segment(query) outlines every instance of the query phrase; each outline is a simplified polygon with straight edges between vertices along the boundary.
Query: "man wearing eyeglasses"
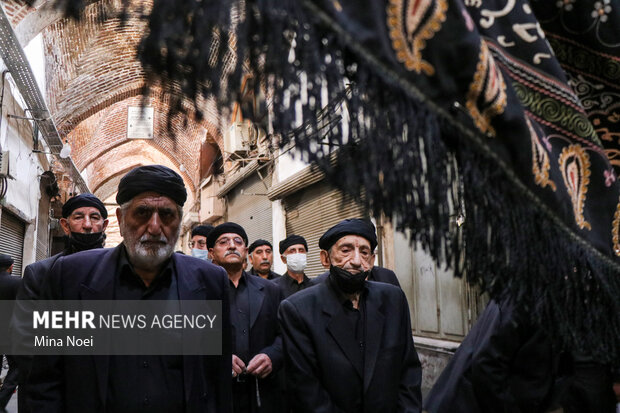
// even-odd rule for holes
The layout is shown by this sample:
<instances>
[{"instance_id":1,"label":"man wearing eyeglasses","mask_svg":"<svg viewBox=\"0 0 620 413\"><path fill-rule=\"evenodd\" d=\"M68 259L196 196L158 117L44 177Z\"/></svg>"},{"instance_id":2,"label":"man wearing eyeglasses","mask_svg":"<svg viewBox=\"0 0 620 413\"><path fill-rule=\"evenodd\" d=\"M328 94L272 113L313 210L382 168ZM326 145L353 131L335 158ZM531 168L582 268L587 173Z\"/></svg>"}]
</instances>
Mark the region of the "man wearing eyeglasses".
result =
<instances>
[{"instance_id":1,"label":"man wearing eyeglasses","mask_svg":"<svg viewBox=\"0 0 620 413\"><path fill-rule=\"evenodd\" d=\"M277 321L277 310L282 297L279 289L271 282L260 277L251 276L242 269L247 257L248 239L245 231L239 224L228 222L215 227L208 237L207 244L214 263L224 268L228 274L231 311L232 343L233 412L245 413L278 412L278 404L279 387L276 373L281 369L283 362L282 344Z\"/></svg>"},{"instance_id":2,"label":"man wearing eyeglasses","mask_svg":"<svg viewBox=\"0 0 620 413\"><path fill-rule=\"evenodd\" d=\"M214 227L210 225L199 225L192 229L191 234L191 239L188 244L188 245L191 250L191 254L193 257L209 261L207 243L207 237Z\"/></svg>"}]
</instances>

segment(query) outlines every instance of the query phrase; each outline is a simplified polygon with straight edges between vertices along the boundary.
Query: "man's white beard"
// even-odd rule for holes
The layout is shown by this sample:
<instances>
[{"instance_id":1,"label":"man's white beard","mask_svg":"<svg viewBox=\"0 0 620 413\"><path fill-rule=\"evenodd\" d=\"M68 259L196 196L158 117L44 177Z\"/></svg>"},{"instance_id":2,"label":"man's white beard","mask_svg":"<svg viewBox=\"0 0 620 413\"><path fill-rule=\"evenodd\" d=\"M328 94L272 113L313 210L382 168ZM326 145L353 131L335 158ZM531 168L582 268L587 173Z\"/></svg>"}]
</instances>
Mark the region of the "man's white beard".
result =
<instances>
[{"instance_id":1,"label":"man's white beard","mask_svg":"<svg viewBox=\"0 0 620 413\"><path fill-rule=\"evenodd\" d=\"M148 270L155 270L169 258L173 253L176 242L180 233L180 226L172 240L168 240L163 233L158 237L152 237L145 233L138 239L122 224L121 229L124 236L124 243L126 247L129 260L133 266ZM166 244L158 244L153 247L148 247L142 243L146 241L160 241Z\"/></svg>"}]
</instances>

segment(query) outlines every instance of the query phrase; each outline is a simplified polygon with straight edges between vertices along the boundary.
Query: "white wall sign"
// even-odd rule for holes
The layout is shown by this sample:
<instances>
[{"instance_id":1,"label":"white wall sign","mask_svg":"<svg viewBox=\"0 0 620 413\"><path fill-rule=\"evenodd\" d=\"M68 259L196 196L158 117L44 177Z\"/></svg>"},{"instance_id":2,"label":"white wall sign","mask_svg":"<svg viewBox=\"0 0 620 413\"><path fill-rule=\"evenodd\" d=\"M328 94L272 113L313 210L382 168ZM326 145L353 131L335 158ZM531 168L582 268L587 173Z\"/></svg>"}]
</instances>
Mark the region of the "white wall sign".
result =
<instances>
[{"instance_id":1,"label":"white wall sign","mask_svg":"<svg viewBox=\"0 0 620 413\"><path fill-rule=\"evenodd\" d=\"M127 130L127 139L153 139L153 131L154 107L128 107Z\"/></svg>"}]
</instances>

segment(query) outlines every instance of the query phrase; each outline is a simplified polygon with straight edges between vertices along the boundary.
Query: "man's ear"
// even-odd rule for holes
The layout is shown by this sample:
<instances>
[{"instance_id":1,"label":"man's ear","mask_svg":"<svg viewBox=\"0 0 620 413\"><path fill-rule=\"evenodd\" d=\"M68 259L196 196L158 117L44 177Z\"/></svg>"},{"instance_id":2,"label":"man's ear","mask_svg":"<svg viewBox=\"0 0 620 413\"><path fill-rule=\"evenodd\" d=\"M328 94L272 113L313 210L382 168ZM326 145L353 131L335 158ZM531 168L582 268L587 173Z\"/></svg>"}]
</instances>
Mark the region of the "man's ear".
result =
<instances>
[{"instance_id":1,"label":"man's ear","mask_svg":"<svg viewBox=\"0 0 620 413\"><path fill-rule=\"evenodd\" d=\"M286 256L284 255L280 255L281 261L285 264L287 263Z\"/></svg>"},{"instance_id":2,"label":"man's ear","mask_svg":"<svg viewBox=\"0 0 620 413\"><path fill-rule=\"evenodd\" d=\"M321 250L320 252L320 256L321 264L322 264L324 268L328 268L331 266L331 262L328 251L324 250Z\"/></svg>"},{"instance_id":3,"label":"man's ear","mask_svg":"<svg viewBox=\"0 0 620 413\"><path fill-rule=\"evenodd\" d=\"M102 226L102 231L100 232L105 232L106 229L109 223L109 220L107 219L105 219Z\"/></svg>"},{"instance_id":4,"label":"man's ear","mask_svg":"<svg viewBox=\"0 0 620 413\"><path fill-rule=\"evenodd\" d=\"M123 220L123 214L121 209L120 207L116 209L116 215L119 227L119 231L122 238L123 236L122 230L123 226L122 224ZM105 224L105 227L107 227L107 224Z\"/></svg>"},{"instance_id":5,"label":"man's ear","mask_svg":"<svg viewBox=\"0 0 620 413\"><path fill-rule=\"evenodd\" d=\"M71 232L69 224L67 219L63 217L59 221L65 235L69 236Z\"/></svg>"}]
</instances>

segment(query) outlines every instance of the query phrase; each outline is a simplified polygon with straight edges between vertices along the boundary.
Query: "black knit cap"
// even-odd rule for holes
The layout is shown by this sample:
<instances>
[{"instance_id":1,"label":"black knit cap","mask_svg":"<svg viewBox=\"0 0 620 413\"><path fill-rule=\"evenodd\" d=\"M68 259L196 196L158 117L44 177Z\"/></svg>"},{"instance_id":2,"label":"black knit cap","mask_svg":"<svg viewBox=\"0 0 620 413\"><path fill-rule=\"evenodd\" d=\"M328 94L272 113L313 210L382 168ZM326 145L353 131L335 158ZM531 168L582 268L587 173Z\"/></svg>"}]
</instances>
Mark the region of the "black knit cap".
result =
<instances>
[{"instance_id":1,"label":"black knit cap","mask_svg":"<svg viewBox=\"0 0 620 413\"><path fill-rule=\"evenodd\" d=\"M286 250L288 248L293 245L301 244L305 246L306 251L308 250L308 246L306 241L302 236L296 235L291 235L279 242L279 248L280 254L283 254Z\"/></svg>"},{"instance_id":2,"label":"black knit cap","mask_svg":"<svg viewBox=\"0 0 620 413\"><path fill-rule=\"evenodd\" d=\"M168 197L175 201L178 205L183 206L187 198L187 194L183 180L180 175L168 167L161 165L148 165L135 168L126 174L120 181L116 198L117 203L121 205L129 201L139 194L146 192L155 192Z\"/></svg>"},{"instance_id":3,"label":"black knit cap","mask_svg":"<svg viewBox=\"0 0 620 413\"><path fill-rule=\"evenodd\" d=\"M347 219L340 222L326 231L319 240L319 247L323 250L328 250L341 238L347 235L358 235L367 239L371 245L371 249L374 251L378 244L374 225L370 220L357 219Z\"/></svg>"},{"instance_id":4,"label":"black knit cap","mask_svg":"<svg viewBox=\"0 0 620 413\"><path fill-rule=\"evenodd\" d=\"M207 248L213 248L217 239L223 234L230 233L238 234L242 238L247 246L248 242L248 238L246 233L244 229L239 225L235 223L231 222L226 222L215 227L209 234L207 238Z\"/></svg>"},{"instance_id":5,"label":"black knit cap","mask_svg":"<svg viewBox=\"0 0 620 413\"><path fill-rule=\"evenodd\" d=\"M62 217L66 218L70 216L72 212L79 208L84 207L93 207L98 209L104 219L108 219L108 213L102 201L98 199L95 195L88 193L83 193L85 194L80 194L69 199L65 202L62 208Z\"/></svg>"},{"instance_id":6,"label":"black knit cap","mask_svg":"<svg viewBox=\"0 0 620 413\"><path fill-rule=\"evenodd\" d=\"M211 225L199 225L192 229L191 233L191 237L193 237L196 235L207 237L208 237L209 233L215 228Z\"/></svg>"},{"instance_id":7,"label":"black knit cap","mask_svg":"<svg viewBox=\"0 0 620 413\"><path fill-rule=\"evenodd\" d=\"M250 244L248 252L250 255L257 247L266 245L267 246L268 246L273 250L272 244L268 241L263 239L258 239L256 240Z\"/></svg>"},{"instance_id":8,"label":"black knit cap","mask_svg":"<svg viewBox=\"0 0 620 413\"><path fill-rule=\"evenodd\" d=\"M10 256L6 254L0 254L0 268L3 268L11 266L14 262L13 258Z\"/></svg>"}]
</instances>

